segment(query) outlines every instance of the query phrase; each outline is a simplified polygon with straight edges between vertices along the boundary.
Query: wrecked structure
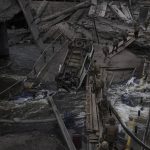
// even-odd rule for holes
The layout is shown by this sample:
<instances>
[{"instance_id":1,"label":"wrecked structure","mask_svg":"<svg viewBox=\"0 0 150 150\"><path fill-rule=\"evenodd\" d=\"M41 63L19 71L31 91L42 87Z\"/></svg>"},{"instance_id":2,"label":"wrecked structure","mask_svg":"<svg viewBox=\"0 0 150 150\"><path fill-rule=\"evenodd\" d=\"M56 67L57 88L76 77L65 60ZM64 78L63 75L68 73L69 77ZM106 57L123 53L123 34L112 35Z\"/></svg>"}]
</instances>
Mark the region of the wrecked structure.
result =
<instances>
[{"instance_id":1,"label":"wrecked structure","mask_svg":"<svg viewBox=\"0 0 150 150\"><path fill-rule=\"evenodd\" d=\"M108 142L110 149L150 149L149 136L150 131L149 120L150 122L149 107L149 34L150 30L149 23L149 8L150 4L149 1L135 1L131 0L127 1L122 0L118 1L109 1L105 0L101 1L94 0L81 2L77 1L71 2L67 1L63 2L48 1L14 0L0 0L0 55L1 59L0 74L1 87L0 88L0 99L1 123L0 127L1 131L1 141L2 149L17 149L20 145L20 148L25 149L54 149L101 149L103 141ZM113 116L116 121L115 126L119 127L115 141L111 142L105 128L111 126L109 118ZM16 142L20 136L20 143ZM56 130L55 124L59 125ZM41 137L45 139L40 142ZM9 142L8 146L6 143L7 139Z\"/></svg>"}]
</instances>

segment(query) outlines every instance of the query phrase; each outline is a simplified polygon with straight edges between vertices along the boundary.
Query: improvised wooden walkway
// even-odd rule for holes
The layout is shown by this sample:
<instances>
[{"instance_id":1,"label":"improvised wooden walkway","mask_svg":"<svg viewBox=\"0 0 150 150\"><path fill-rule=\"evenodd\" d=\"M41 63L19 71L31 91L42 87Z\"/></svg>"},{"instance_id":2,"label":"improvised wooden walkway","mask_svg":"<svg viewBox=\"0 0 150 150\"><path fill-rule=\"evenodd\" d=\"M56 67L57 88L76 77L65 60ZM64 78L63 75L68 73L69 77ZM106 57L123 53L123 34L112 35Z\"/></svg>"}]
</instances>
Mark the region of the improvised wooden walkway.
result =
<instances>
[{"instance_id":1,"label":"improvised wooden walkway","mask_svg":"<svg viewBox=\"0 0 150 150\"><path fill-rule=\"evenodd\" d=\"M113 53L112 54L112 49L109 51L111 51L109 55L109 58L111 58L122 52L124 49L125 51L126 46L127 47L135 41L135 37L131 36L130 35L127 39L127 41L124 45L122 40L118 45L118 47L117 52Z\"/></svg>"}]
</instances>

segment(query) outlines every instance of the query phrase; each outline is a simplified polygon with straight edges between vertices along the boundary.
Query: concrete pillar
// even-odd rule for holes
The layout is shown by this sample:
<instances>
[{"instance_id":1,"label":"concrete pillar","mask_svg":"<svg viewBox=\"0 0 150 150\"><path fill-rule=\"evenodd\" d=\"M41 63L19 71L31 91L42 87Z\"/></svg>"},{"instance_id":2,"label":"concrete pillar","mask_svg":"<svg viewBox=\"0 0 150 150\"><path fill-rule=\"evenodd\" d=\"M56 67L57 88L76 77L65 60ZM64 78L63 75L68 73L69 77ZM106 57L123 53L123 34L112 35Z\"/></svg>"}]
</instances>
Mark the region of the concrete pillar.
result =
<instances>
[{"instance_id":1,"label":"concrete pillar","mask_svg":"<svg viewBox=\"0 0 150 150\"><path fill-rule=\"evenodd\" d=\"M0 22L0 58L8 57L9 55L9 48L8 43L7 28L5 22Z\"/></svg>"}]
</instances>

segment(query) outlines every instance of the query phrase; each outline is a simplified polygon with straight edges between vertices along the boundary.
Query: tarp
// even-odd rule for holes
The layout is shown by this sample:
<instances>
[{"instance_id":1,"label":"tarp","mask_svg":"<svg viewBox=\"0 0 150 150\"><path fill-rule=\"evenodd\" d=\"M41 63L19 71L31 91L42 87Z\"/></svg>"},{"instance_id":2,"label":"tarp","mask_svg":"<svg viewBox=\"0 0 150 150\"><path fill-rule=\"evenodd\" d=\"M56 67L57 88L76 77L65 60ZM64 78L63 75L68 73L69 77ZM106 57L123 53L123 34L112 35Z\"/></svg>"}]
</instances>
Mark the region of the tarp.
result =
<instances>
[{"instance_id":1,"label":"tarp","mask_svg":"<svg viewBox=\"0 0 150 150\"><path fill-rule=\"evenodd\" d=\"M16 14L21 10L16 0L0 0L0 21L4 21L9 20Z\"/></svg>"}]
</instances>

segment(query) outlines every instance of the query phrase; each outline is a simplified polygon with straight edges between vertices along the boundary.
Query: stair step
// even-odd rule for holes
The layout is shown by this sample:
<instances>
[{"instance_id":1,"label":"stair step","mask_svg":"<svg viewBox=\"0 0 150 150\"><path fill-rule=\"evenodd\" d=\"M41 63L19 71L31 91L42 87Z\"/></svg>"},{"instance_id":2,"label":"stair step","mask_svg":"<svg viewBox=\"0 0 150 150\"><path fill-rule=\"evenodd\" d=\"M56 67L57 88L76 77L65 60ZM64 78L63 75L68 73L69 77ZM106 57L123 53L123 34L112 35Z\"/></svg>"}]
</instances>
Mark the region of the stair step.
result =
<instances>
[{"instance_id":1,"label":"stair step","mask_svg":"<svg viewBox=\"0 0 150 150\"><path fill-rule=\"evenodd\" d=\"M70 62L68 65L70 67L80 67L81 65L77 63Z\"/></svg>"},{"instance_id":2,"label":"stair step","mask_svg":"<svg viewBox=\"0 0 150 150\"><path fill-rule=\"evenodd\" d=\"M71 57L72 59L81 60L81 57L78 55L74 55Z\"/></svg>"},{"instance_id":3,"label":"stair step","mask_svg":"<svg viewBox=\"0 0 150 150\"><path fill-rule=\"evenodd\" d=\"M81 51L79 51L75 50L74 52L73 50L73 54L81 54Z\"/></svg>"},{"instance_id":4,"label":"stair step","mask_svg":"<svg viewBox=\"0 0 150 150\"><path fill-rule=\"evenodd\" d=\"M69 62L78 63L79 65L81 61L76 59L72 59L72 57Z\"/></svg>"}]
</instances>

